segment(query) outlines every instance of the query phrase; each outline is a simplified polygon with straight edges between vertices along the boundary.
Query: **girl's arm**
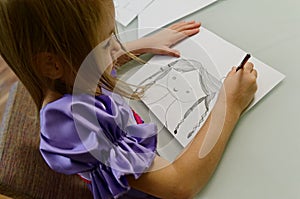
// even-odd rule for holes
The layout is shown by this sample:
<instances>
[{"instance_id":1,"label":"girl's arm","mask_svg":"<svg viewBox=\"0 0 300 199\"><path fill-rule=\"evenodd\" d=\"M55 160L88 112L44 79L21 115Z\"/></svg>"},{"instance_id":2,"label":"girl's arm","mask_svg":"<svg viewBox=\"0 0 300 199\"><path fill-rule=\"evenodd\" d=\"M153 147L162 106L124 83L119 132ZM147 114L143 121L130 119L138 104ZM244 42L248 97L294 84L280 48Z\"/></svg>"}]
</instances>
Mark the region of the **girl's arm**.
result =
<instances>
[{"instance_id":1,"label":"girl's arm","mask_svg":"<svg viewBox=\"0 0 300 199\"><path fill-rule=\"evenodd\" d=\"M156 158L149 172L145 173L137 180L130 176L127 177L130 185L135 188L161 198L191 198L204 187L212 175L220 160L226 145L231 134L241 114L249 104L253 98L254 94L257 89L256 81L257 73L253 68L252 63L247 63L244 69L236 72L234 67L225 80L222 88L219 94L218 99L208 118L193 140L183 152L178 157L173 163L169 163L159 157ZM210 138L206 140L206 136Z\"/></svg>"},{"instance_id":2,"label":"girl's arm","mask_svg":"<svg viewBox=\"0 0 300 199\"><path fill-rule=\"evenodd\" d=\"M179 51L171 48L174 45L187 37L191 36L198 33L201 25L200 23L194 21L186 22L182 21L174 24L165 29L162 30L150 36L144 37L140 39L130 42L124 44L125 49L136 56L146 53L165 55L179 57L180 55ZM131 57L127 56L124 50L120 50L120 51L116 53L115 57L117 57L117 64L120 66L131 60Z\"/></svg>"}]
</instances>

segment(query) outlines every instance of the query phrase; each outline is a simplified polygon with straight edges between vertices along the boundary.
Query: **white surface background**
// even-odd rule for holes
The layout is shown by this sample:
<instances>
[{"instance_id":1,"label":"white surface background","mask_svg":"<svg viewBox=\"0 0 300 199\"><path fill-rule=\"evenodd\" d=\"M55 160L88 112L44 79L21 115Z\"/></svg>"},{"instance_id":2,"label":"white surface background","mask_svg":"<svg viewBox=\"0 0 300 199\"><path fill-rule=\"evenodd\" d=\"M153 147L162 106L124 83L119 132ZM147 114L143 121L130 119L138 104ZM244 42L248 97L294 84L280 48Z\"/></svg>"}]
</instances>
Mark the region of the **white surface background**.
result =
<instances>
[{"instance_id":1,"label":"white surface background","mask_svg":"<svg viewBox=\"0 0 300 199\"><path fill-rule=\"evenodd\" d=\"M208 29L228 41L250 53L255 57L286 75L285 80L276 87L242 118L235 129L222 159L215 173L206 187L195 198L203 199L300 199L300 131L299 127L300 119L300 43L300 0L277 1L271 0L222 0L183 19L188 20L198 20ZM126 30L137 28L137 20L128 26ZM136 37L135 33L124 37L130 39ZM176 144L173 139L169 144L176 148ZM142 110L142 105L137 105L138 109ZM145 110L144 115L144 119L148 116ZM168 139L161 134L162 139ZM127 75L131 75L130 69Z\"/></svg>"}]
</instances>

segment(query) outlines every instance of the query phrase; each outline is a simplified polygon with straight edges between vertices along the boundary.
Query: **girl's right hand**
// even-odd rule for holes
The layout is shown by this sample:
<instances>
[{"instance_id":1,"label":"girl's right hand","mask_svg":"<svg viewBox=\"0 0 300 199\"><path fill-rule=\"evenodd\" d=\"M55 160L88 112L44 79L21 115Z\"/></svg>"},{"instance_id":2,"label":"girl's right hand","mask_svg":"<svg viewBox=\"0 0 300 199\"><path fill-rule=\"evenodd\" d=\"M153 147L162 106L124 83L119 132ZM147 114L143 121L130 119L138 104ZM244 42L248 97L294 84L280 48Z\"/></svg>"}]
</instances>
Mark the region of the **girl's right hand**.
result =
<instances>
[{"instance_id":1,"label":"girl's right hand","mask_svg":"<svg viewBox=\"0 0 300 199\"><path fill-rule=\"evenodd\" d=\"M228 108L233 111L240 115L249 105L252 100L257 89L257 82L256 84L257 76L257 72L254 68L254 66L251 62L247 62L244 66L244 68L237 71L236 72L236 67L233 67L231 71L228 74L224 81L222 89L220 90L219 99L223 101L227 107Z\"/></svg>"},{"instance_id":2,"label":"girl's right hand","mask_svg":"<svg viewBox=\"0 0 300 199\"><path fill-rule=\"evenodd\" d=\"M257 77L257 72L253 68L253 63L247 63L244 68L236 72L236 66L228 73L219 94L218 99L207 119L188 146L184 149L182 153L177 156L176 160L170 164L157 155L150 169L137 179L132 175L128 176L127 179L131 187L161 198L193 198L197 192L201 191L211 177L217 165L220 160L228 140L241 113L250 103L254 96L254 94L257 89L256 81ZM224 107L226 108L224 112Z\"/></svg>"}]
</instances>

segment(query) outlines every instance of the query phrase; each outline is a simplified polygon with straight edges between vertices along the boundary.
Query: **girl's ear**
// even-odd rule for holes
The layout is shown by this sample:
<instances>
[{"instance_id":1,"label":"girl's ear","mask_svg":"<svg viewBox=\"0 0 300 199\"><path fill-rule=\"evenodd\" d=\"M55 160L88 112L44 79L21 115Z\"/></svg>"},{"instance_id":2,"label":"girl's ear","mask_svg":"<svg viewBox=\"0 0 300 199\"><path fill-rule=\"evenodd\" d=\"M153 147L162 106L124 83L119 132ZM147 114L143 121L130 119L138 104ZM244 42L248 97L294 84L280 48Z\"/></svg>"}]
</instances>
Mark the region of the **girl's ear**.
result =
<instances>
[{"instance_id":1,"label":"girl's ear","mask_svg":"<svg viewBox=\"0 0 300 199\"><path fill-rule=\"evenodd\" d=\"M35 60L38 68L38 70L42 76L52 79L52 80L59 79L64 75L64 72L62 63L57 56L51 53L45 52L41 53L39 53L35 56Z\"/></svg>"}]
</instances>

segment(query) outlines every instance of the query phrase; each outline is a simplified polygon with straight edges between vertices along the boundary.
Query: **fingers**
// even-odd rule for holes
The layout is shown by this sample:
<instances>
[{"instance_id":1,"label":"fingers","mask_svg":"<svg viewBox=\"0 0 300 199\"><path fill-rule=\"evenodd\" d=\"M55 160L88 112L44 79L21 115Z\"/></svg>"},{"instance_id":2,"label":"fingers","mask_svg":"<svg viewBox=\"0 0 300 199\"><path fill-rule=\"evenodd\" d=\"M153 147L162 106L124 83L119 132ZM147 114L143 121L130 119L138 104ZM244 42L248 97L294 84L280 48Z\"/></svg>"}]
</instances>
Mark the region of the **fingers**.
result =
<instances>
[{"instance_id":1,"label":"fingers","mask_svg":"<svg viewBox=\"0 0 300 199\"><path fill-rule=\"evenodd\" d=\"M167 28L178 32L183 32L187 30L198 29L201 25L201 23L193 21L188 21L190 22L181 21L183 22L179 22L172 25Z\"/></svg>"},{"instance_id":2,"label":"fingers","mask_svg":"<svg viewBox=\"0 0 300 199\"><path fill-rule=\"evenodd\" d=\"M156 49L156 50L155 54L164 55L175 57L180 57L180 52L178 50L169 48L163 48L159 49Z\"/></svg>"},{"instance_id":3,"label":"fingers","mask_svg":"<svg viewBox=\"0 0 300 199\"><path fill-rule=\"evenodd\" d=\"M199 28L196 28L192 29L184 29L180 31L177 31L176 29L177 37L174 41L174 43L176 43L186 38L194 35L200 32L200 29Z\"/></svg>"},{"instance_id":4,"label":"fingers","mask_svg":"<svg viewBox=\"0 0 300 199\"><path fill-rule=\"evenodd\" d=\"M186 37L194 35L198 33L199 33L200 29L190 29L192 30L187 30L183 31L183 33Z\"/></svg>"},{"instance_id":5,"label":"fingers","mask_svg":"<svg viewBox=\"0 0 300 199\"><path fill-rule=\"evenodd\" d=\"M249 62L247 62L244 66L244 71L249 72L251 73L254 67L253 63Z\"/></svg>"},{"instance_id":6,"label":"fingers","mask_svg":"<svg viewBox=\"0 0 300 199\"><path fill-rule=\"evenodd\" d=\"M256 77L257 77L257 72L254 68L254 64L251 62L247 62L244 66L242 70L239 71L243 71L251 73ZM230 70L229 73L228 72L227 76L234 75L236 72L237 67L235 66L231 68L231 72Z\"/></svg>"},{"instance_id":7,"label":"fingers","mask_svg":"<svg viewBox=\"0 0 300 199\"><path fill-rule=\"evenodd\" d=\"M227 74L227 77L234 75L236 72L236 68L238 67L232 67L231 71Z\"/></svg>"},{"instance_id":8,"label":"fingers","mask_svg":"<svg viewBox=\"0 0 300 199\"><path fill-rule=\"evenodd\" d=\"M191 30L186 30L182 32L179 33L177 32L176 38L174 38L173 44L175 44L184 39L191 36L196 34L199 33L200 30L198 29L193 29Z\"/></svg>"},{"instance_id":9,"label":"fingers","mask_svg":"<svg viewBox=\"0 0 300 199\"><path fill-rule=\"evenodd\" d=\"M258 76L258 74L256 70L254 68L251 73L257 78Z\"/></svg>"},{"instance_id":10,"label":"fingers","mask_svg":"<svg viewBox=\"0 0 300 199\"><path fill-rule=\"evenodd\" d=\"M256 70L255 71L253 63L249 62L247 62L244 67L244 71L247 72L248 72L253 75L255 76L256 79L258 75L258 74Z\"/></svg>"},{"instance_id":11,"label":"fingers","mask_svg":"<svg viewBox=\"0 0 300 199\"><path fill-rule=\"evenodd\" d=\"M181 21L170 26L166 29L164 30L162 35L165 36L167 35L168 39L167 46L170 47L190 36L197 34L200 30L201 23L193 21L185 22L186 21Z\"/></svg>"},{"instance_id":12,"label":"fingers","mask_svg":"<svg viewBox=\"0 0 300 199\"><path fill-rule=\"evenodd\" d=\"M187 22L185 21L182 21L175 23L169 26L168 29L170 29L174 30L178 28L183 25L187 24L191 24L196 22L194 21Z\"/></svg>"},{"instance_id":13,"label":"fingers","mask_svg":"<svg viewBox=\"0 0 300 199\"><path fill-rule=\"evenodd\" d=\"M170 56L176 57L180 57L180 52L177 50L173 49L169 49L165 51L162 51L162 55L163 54Z\"/></svg>"},{"instance_id":14,"label":"fingers","mask_svg":"<svg viewBox=\"0 0 300 199\"><path fill-rule=\"evenodd\" d=\"M254 68L254 64L250 62L247 62L244 66L242 70L239 71L242 71L247 72L253 75L257 78L258 74L256 70ZM237 73L236 71L237 67L232 67L231 71L227 74L227 78L229 76L235 75L233 74Z\"/></svg>"},{"instance_id":15,"label":"fingers","mask_svg":"<svg viewBox=\"0 0 300 199\"><path fill-rule=\"evenodd\" d=\"M172 30L177 28L186 23L185 21L181 21L176 23L175 23L169 26L168 29L172 29Z\"/></svg>"},{"instance_id":16,"label":"fingers","mask_svg":"<svg viewBox=\"0 0 300 199\"><path fill-rule=\"evenodd\" d=\"M174 30L181 32L187 30L195 29L199 29L201 25L202 24L198 23L194 22L195 23L188 23L184 24Z\"/></svg>"}]
</instances>

